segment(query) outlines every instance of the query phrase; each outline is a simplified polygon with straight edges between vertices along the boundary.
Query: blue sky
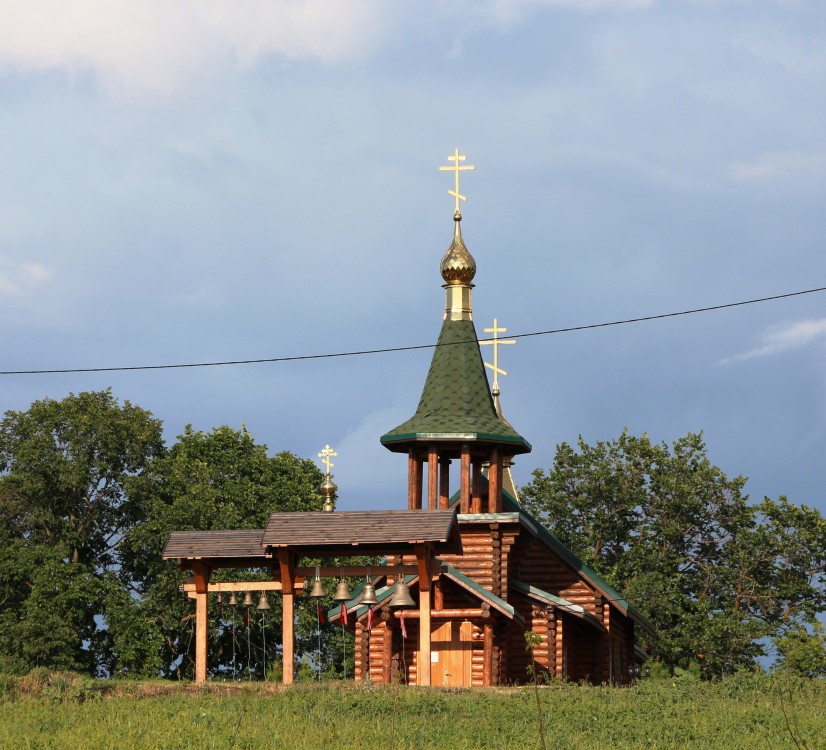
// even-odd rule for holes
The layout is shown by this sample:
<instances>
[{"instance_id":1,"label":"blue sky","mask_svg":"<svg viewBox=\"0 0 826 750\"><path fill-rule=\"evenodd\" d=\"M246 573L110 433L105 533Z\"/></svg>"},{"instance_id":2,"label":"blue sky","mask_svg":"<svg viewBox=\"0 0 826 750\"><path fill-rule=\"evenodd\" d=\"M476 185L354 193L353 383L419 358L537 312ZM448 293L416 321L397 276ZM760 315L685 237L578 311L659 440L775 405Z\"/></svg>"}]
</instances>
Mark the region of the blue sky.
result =
<instances>
[{"instance_id":1,"label":"blue sky","mask_svg":"<svg viewBox=\"0 0 826 750\"><path fill-rule=\"evenodd\" d=\"M478 332L496 318L514 334L656 314L826 286L826 4L815 0L489 0L463 1L85 0L81 3L6 0L0 8L0 300L3 370L99 367L289 356L434 343L444 307L438 265L452 233L451 178L436 169L458 145L477 169L464 178L463 235L478 264L473 306ZM703 429L711 458L731 475L744 474L753 498L783 495L826 511L826 293L730 310L601 330L528 338L502 352L502 402L508 419L535 447L513 470L521 484L535 467L549 467L558 441L614 439L624 427L662 442ZM107 387L163 419L170 442L190 422L197 430L244 423L258 441L314 459L326 442L334 445L342 508L405 507L406 461L380 447L378 437L414 413L431 354L428 350L358 358L135 373L2 376L0 409L24 409L36 399Z\"/></svg>"}]
</instances>

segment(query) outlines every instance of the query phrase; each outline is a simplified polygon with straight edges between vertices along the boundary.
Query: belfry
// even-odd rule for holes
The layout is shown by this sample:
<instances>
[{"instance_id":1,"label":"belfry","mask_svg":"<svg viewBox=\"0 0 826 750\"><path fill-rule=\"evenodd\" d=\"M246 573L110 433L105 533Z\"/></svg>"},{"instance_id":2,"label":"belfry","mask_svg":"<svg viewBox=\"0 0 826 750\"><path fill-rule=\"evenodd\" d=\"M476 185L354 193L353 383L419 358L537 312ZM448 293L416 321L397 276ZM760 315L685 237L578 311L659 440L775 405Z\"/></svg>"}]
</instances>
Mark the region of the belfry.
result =
<instances>
[{"instance_id":1,"label":"belfry","mask_svg":"<svg viewBox=\"0 0 826 750\"><path fill-rule=\"evenodd\" d=\"M210 571L221 567L264 568L273 574L266 590L280 591L284 601L282 644L283 680L288 685L294 677L294 612L314 574L313 597L320 589L320 576L366 575L365 583L353 592L339 584L338 606L328 616L354 635L355 680L428 686L487 686L526 682L529 665L552 678L623 684L631 680L640 657L635 647L635 628L651 629L636 609L574 555L520 505L509 469L513 457L530 452L531 446L504 418L500 404L498 346L512 342L500 339L497 320L491 329L494 355L494 386L490 388L472 315L472 288L477 266L462 236L460 172L473 169L457 149L442 170L454 171L455 189L448 191L455 199L453 238L439 265L445 291L445 308L439 337L415 414L379 438L387 450L407 456L407 509L334 512L331 498L335 489L330 472L332 449L325 445L327 501L323 512L272 514L267 529L217 532L179 531L171 534L163 555L195 574L184 587L196 601L196 680L206 680L206 624L209 593L228 590L227 584L210 583ZM376 555L384 562L371 566L301 567L302 559ZM525 634L530 630L540 638L532 653L525 652Z\"/></svg>"}]
</instances>

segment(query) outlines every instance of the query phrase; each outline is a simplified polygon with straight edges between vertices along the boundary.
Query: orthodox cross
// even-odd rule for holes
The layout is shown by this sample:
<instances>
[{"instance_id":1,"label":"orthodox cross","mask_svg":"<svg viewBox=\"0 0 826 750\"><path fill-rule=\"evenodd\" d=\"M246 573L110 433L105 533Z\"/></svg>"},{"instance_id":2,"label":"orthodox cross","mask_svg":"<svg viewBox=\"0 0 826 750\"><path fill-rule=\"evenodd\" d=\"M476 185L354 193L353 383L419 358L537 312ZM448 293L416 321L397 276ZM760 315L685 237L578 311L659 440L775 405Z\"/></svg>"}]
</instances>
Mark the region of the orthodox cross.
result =
<instances>
[{"instance_id":1,"label":"orthodox cross","mask_svg":"<svg viewBox=\"0 0 826 750\"><path fill-rule=\"evenodd\" d=\"M460 165L460 162L466 160L466 155L460 155L458 147L456 148L453 155L448 156L447 160L453 162L453 165L439 166L439 171L453 171L455 175L455 190L448 190L449 194L455 197L455 209L458 213L460 209L460 200L467 201L467 197L459 193L460 179L459 171L474 170L476 166L470 165Z\"/></svg>"},{"instance_id":2,"label":"orthodox cross","mask_svg":"<svg viewBox=\"0 0 826 750\"><path fill-rule=\"evenodd\" d=\"M493 322L493 328L484 328L484 333L493 333L493 338L489 340L485 340L478 342L482 345L493 345L493 365L487 362L483 363L494 372L493 390L498 392L498 375L507 375L507 372L499 368L498 363L498 349L499 345L507 345L516 343L514 339L507 340L498 338L498 334L507 332L506 328L498 327L498 322L496 317Z\"/></svg>"},{"instance_id":3,"label":"orthodox cross","mask_svg":"<svg viewBox=\"0 0 826 750\"><path fill-rule=\"evenodd\" d=\"M318 455L322 459L322 463L326 466L326 473L329 477L331 468L335 465L331 462L331 457L338 455L330 445L326 445Z\"/></svg>"}]
</instances>

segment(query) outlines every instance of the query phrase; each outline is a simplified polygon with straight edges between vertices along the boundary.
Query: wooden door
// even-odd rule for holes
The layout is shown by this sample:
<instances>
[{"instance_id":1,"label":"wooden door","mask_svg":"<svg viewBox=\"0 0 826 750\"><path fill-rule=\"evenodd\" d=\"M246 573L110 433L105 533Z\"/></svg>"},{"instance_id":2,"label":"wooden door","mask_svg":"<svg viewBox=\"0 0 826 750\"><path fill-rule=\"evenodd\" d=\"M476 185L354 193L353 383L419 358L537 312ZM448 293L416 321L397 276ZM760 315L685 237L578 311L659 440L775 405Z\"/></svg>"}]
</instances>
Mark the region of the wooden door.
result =
<instances>
[{"instance_id":1,"label":"wooden door","mask_svg":"<svg viewBox=\"0 0 826 750\"><path fill-rule=\"evenodd\" d=\"M431 680L433 686L446 686L467 687L471 686L472 643L471 645L472 627L470 621L447 621L434 625L431 632Z\"/></svg>"}]
</instances>

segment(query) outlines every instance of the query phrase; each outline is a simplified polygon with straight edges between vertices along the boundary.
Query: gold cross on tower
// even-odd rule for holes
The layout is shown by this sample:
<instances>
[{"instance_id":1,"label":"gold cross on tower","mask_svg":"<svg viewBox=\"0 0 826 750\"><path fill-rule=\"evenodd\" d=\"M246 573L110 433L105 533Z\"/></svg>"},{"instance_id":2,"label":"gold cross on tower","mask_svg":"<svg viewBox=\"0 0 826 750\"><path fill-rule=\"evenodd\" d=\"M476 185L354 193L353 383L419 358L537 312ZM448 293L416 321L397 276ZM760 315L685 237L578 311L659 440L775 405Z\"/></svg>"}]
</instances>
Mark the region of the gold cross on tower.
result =
<instances>
[{"instance_id":1,"label":"gold cross on tower","mask_svg":"<svg viewBox=\"0 0 826 750\"><path fill-rule=\"evenodd\" d=\"M498 334L507 332L507 329L498 327L498 322L496 317L493 322L493 327L484 329L484 333L492 333L494 337L490 340L485 340L478 342L482 345L493 345L494 359L493 365L485 362L485 366L491 369L494 374L493 389L495 393L498 393L498 375L507 375L507 372L498 367L498 349L499 345L516 344L515 340L498 339Z\"/></svg>"},{"instance_id":2,"label":"gold cross on tower","mask_svg":"<svg viewBox=\"0 0 826 750\"><path fill-rule=\"evenodd\" d=\"M456 212L460 212L460 200L467 201L467 197L459 193L460 179L459 171L474 170L476 166L470 165L460 165L460 162L466 160L466 155L460 155L458 147L453 154L446 158L454 164L446 166L439 166L439 171L453 171L455 175L455 190L448 190L449 194L455 197L455 208Z\"/></svg>"},{"instance_id":3,"label":"gold cross on tower","mask_svg":"<svg viewBox=\"0 0 826 750\"><path fill-rule=\"evenodd\" d=\"M322 459L322 463L326 466L326 473L329 477L331 468L335 465L331 462L331 457L338 455L330 445L326 445L318 455Z\"/></svg>"}]
</instances>

